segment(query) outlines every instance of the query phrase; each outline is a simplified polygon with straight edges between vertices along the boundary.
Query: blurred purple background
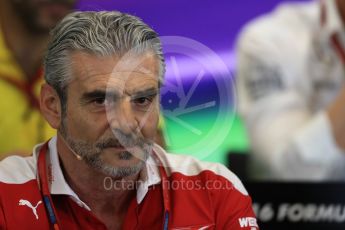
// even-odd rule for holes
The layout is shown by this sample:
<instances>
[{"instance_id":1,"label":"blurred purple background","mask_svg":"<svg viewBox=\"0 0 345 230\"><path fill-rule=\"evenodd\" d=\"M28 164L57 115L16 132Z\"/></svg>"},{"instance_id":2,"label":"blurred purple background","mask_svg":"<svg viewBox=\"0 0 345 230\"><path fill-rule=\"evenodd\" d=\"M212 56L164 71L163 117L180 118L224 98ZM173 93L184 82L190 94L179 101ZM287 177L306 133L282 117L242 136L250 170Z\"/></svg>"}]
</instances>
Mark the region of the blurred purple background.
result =
<instances>
[{"instance_id":1,"label":"blurred purple background","mask_svg":"<svg viewBox=\"0 0 345 230\"><path fill-rule=\"evenodd\" d=\"M162 36L172 35L188 37L202 43L218 53L226 61L228 66L232 69L234 64L232 58L231 52L233 49L234 43L241 28L245 23L258 16L273 9L282 0L267 0L263 1L251 0L219 0L215 1L207 0L175 0L171 1L153 0L138 1L132 0L121 1L109 0L81 0L78 8L82 10L117 10L135 15L141 18ZM299 2L306 0L293 0Z\"/></svg>"}]
</instances>

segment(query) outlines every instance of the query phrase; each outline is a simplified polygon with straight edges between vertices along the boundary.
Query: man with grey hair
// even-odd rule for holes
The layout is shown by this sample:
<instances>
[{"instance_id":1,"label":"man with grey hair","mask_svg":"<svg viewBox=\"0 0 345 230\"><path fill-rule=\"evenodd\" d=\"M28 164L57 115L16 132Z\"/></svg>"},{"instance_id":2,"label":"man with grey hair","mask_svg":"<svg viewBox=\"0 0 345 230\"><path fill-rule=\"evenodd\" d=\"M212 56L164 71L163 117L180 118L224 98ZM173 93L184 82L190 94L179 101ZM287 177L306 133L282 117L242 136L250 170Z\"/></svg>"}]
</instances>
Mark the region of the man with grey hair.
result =
<instances>
[{"instance_id":1,"label":"man with grey hair","mask_svg":"<svg viewBox=\"0 0 345 230\"><path fill-rule=\"evenodd\" d=\"M42 86L40 103L42 113L50 125L58 131L56 136L45 143L36 146L32 157L24 158L11 156L0 163L0 229L13 229L173 229L258 229L251 205L251 199L238 178L223 166L215 163L204 163L190 157L167 154L162 148L153 142L156 132L159 115L159 86L164 74L165 67L161 44L157 33L136 17L118 12L77 12L69 15L52 31L52 37L45 61L45 73L46 83Z\"/></svg>"}]
</instances>

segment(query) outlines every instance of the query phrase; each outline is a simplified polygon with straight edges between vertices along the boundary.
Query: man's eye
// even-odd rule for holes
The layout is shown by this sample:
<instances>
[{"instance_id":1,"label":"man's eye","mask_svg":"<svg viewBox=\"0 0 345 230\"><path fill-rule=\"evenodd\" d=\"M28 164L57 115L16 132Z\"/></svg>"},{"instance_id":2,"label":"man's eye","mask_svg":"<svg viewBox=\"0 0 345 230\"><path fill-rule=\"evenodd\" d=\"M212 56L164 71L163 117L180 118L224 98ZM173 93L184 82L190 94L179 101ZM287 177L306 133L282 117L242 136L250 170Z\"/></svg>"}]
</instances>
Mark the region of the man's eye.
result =
<instances>
[{"instance_id":1,"label":"man's eye","mask_svg":"<svg viewBox=\"0 0 345 230\"><path fill-rule=\"evenodd\" d=\"M153 99L152 97L139 97L141 98L137 98L133 100L134 103L142 107L144 107L150 105Z\"/></svg>"},{"instance_id":2,"label":"man's eye","mask_svg":"<svg viewBox=\"0 0 345 230\"><path fill-rule=\"evenodd\" d=\"M96 105L100 105L104 106L106 102L106 99L103 97L99 97L101 98L96 98L91 102Z\"/></svg>"}]
</instances>

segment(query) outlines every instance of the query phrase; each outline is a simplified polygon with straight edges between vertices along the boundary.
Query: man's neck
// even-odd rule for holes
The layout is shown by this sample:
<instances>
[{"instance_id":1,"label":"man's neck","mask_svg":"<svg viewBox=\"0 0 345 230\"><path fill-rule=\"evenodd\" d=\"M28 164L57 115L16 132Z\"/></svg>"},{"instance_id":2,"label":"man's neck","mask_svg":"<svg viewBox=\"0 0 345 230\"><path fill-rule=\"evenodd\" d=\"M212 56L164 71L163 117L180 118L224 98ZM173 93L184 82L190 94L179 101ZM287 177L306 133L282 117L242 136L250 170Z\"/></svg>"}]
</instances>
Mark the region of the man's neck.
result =
<instances>
[{"instance_id":1,"label":"man's neck","mask_svg":"<svg viewBox=\"0 0 345 230\"><path fill-rule=\"evenodd\" d=\"M29 30L25 25L20 17L18 16L10 2L6 0L7 1L0 1L0 26L2 31L2 35L7 46L11 51L13 53L14 57L24 73L29 80L37 72L38 68L42 65L42 61L43 57L49 38L48 32L45 34L37 34Z\"/></svg>"},{"instance_id":2,"label":"man's neck","mask_svg":"<svg viewBox=\"0 0 345 230\"><path fill-rule=\"evenodd\" d=\"M111 221L121 225L123 223L125 215L126 214L131 201L135 198L136 193L136 189L125 189L134 187L136 186L110 186L116 183L121 183L121 185L126 185L123 183L131 183L131 185L137 180L139 175L135 175L130 177L119 180L111 179L103 174L92 169L82 160L77 159L64 142L58 139L57 142L57 149L59 153L62 168L65 179L71 188L78 196L81 200L87 204L95 215L108 226L109 229L113 229Z\"/></svg>"}]
</instances>

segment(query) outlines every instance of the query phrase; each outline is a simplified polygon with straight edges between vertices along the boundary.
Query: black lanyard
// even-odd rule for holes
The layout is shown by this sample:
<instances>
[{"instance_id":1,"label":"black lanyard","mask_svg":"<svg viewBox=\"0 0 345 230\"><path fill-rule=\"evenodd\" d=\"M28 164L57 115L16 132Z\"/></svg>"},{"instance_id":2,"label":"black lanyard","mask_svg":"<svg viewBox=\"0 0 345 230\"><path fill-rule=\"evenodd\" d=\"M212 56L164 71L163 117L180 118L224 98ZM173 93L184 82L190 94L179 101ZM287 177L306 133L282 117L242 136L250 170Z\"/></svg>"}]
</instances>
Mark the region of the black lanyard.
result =
<instances>
[{"instance_id":1,"label":"black lanyard","mask_svg":"<svg viewBox=\"0 0 345 230\"><path fill-rule=\"evenodd\" d=\"M41 148L39 153L37 166L38 168L38 176L40 188L41 191L44 204L48 213L48 217L50 222L55 230L60 230L57 217L55 208L53 204L48 183L48 178L46 163L46 156L48 149L48 142L46 142Z\"/></svg>"},{"instance_id":2,"label":"black lanyard","mask_svg":"<svg viewBox=\"0 0 345 230\"><path fill-rule=\"evenodd\" d=\"M38 167L38 176L40 188L42 195L44 204L48 214L49 221L53 227L54 230L61 230L59 223L58 217L51 196L48 181L48 177L46 163L46 157L48 150L48 142L46 142L41 148L39 152L37 167ZM168 187L168 180L167 175L163 166L163 164L159 168L160 174L162 181L162 188L164 208L164 219L163 230L168 230L169 221L170 217L170 197ZM154 157L157 163L161 165L161 162L157 155L154 151Z\"/></svg>"}]
</instances>

